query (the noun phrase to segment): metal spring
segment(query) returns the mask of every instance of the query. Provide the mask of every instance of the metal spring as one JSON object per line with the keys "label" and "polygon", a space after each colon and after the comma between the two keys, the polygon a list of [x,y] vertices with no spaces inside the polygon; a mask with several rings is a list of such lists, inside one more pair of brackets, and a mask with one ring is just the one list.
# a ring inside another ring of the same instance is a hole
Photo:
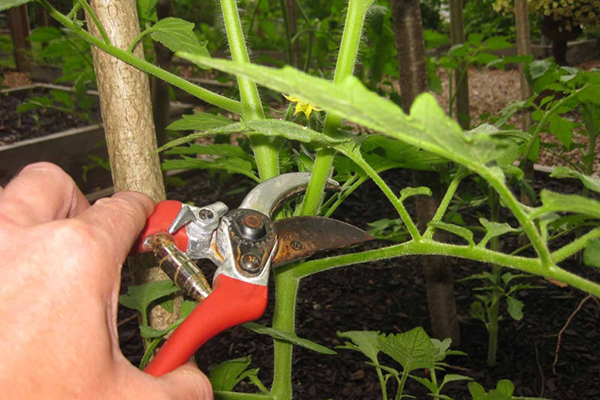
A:
{"label": "metal spring", "polygon": [[203,273],[191,259],[175,245],[172,235],[165,233],[159,233],[152,236],[148,239],[148,243],[152,246],[154,253],[159,265],[163,270],[187,296],[199,302],[205,299],[212,291],[210,284],[207,281]]}

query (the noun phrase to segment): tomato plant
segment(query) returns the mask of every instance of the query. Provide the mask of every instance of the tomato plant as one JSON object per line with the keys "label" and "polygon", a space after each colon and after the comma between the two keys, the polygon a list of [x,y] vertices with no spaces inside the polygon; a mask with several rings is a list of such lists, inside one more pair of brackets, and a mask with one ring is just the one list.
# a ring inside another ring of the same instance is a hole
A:
{"label": "tomato plant", "polygon": [[[193,31],[194,25],[175,17],[149,24],[128,49],[119,49],[111,43],[85,0],[80,0],[75,7],[85,7],[101,34],[99,38],[87,32],[74,12],[62,15],[46,0],[38,0],[51,16],[81,39],[139,69],[156,76],[235,116],[231,119],[212,114],[198,113],[172,125],[170,129],[191,130],[195,132],[169,143],[161,149],[183,154],[176,167],[223,169],[262,181],[277,175],[284,169],[310,170],[312,177],[306,195],[295,213],[301,215],[328,214],[362,183],[371,178],[396,210],[406,233],[402,242],[373,250],[292,264],[274,271],[276,302],[272,327],[250,324],[249,328],[274,338],[275,369],[272,388],[267,389],[249,368],[249,359],[233,360],[213,374],[219,398],[239,398],[232,390],[237,380],[247,377],[258,387],[260,393],[244,395],[250,399],[292,399],[292,349],[295,344],[328,354],[332,350],[297,337],[295,331],[295,307],[300,280],[310,275],[353,264],[408,255],[444,255],[488,263],[564,282],[586,292],[600,296],[600,285],[560,267],[561,262],[586,248],[590,266],[598,266],[597,242],[600,237],[600,202],[581,196],[542,191],[540,206],[533,208],[522,205],[509,187],[509,178],[523,175],[513,164],[522,148],[531,148],[537,136],[487,125],[466,132],[441,109],[431,94],[425,93],[417,98],[408,115],[391,101],[369,90],[353,75],[365,18],[374,0],[349,0],[333,80],[316,77],[290,67],[275,69],[253,64],[250,59],[236,1],[220,0],[232,60],[211,58]],[[430,194],[426,188],[406,188],[396,194],[381,177],[380,172],[393,168],[435,169],[440,162],[452,164],[451,182],[434,216],[422,234],[404,204],[410,196]],[[145,36],[161,42],[182,57],[204,68],[211,68],[236,76],[240,96],[239,100],[226,97],[197,86],[134,55],[131,50]],[[514,216],[513,225],[482,219],[478,232],[484,232],[483,238],[468,228],[444,219],[461,183],[468,176],[477,176],[487,184],[502,206]],[[575,214],[588,221],[579,237],[556,249],[550,247],[552,223],[559,214]],[[269,118],[256,85],[286,94],[307,113],[294,113],[291,105],[282,119]],[[374,352],[385,351],[404,367],[402,372],[387,368],[388,376],[398,377],[401,387],[412,369],[421,364],[409,364],[405,355],[398,355],[392,342],[403,341],[408,337],[378,337]],[[493,240],[518,230],[528,237],[534,256],[505,253],[489,245]],[[149,299],[164,299],[173,291],[172,285],[163,287],[135,288],[122,300],[145,314]],[[251,142],[251,153],[230,145],[198,146],[190,143],[201,137],[234,134],[244,134]],[[419,329],[410,334],[424,343],[428,357],[426,367],[433,367],[443,359],[447,346],[426,340]],[[322,203],[325,184],[334,168],[343,188],[334,200]],[[168,331],[156,332],[143,325],[142,329],[151,350]],[[444,230],[455,236],[460,245],[440,242],[434,238],[435,230]],[[600,191],[597,179],[582,174],[589,190]],[[433,382],[434,377],[425,384],[439,397],[443,383]],[[468,46],[490,46],[490,40],[483,42],[481,37],[471,37]],[[481,386],[472,386],[475,398],[483,398],[487,395]],[[600,82],[591,81],[586,93],[598,93]],[[513,396],[508,384],[501,383],[495,390]],[[600,101],[596,94],[586,98],[596,108]],[[462,48],[476,60],[483,53]],[[200,160],[187,156],[201,153],[211,156]],[[360,126],[361,130],[351,130],[343,121]],[[235,374],[233,382],[220,377]],[[346,333],[346,337],[355,342],[356,337]],[[187,301],[184,311],[194,307]],[[165,299],[165,307],[173,306]]]}

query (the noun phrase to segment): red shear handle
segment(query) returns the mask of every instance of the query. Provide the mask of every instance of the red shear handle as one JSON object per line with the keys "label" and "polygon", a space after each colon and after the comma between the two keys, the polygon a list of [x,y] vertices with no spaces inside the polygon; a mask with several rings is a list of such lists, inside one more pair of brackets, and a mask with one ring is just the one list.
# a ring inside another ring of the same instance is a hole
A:
{"label": "red shear handle", "polygon": [[219,275],[215,283],[215,290],[205,300],[201,302],[166,342],[144,371],[154,376],[162,376],[187,362],[202,345],[219,333],[229,328],[240,324],[258,319],[264,313],[267,303],[268,290],[266,286],[252,284],[222,275]]}
{"label": "red shear handle", "polygon": [[[170,200],[158,202],[152,215],[147,219],[146,224],[139,237],[132,251],[135,253],[143,253],[153,250],[150,248],[145,248],[143,245],[147,238],[157,233],[163,232],[167,232],[173,221],[182,208],[182,203],[178,201]],[[186,252],[188,245],[188,237],[185,229],[181,229],[173,235],[175,244],[181,251]]]}

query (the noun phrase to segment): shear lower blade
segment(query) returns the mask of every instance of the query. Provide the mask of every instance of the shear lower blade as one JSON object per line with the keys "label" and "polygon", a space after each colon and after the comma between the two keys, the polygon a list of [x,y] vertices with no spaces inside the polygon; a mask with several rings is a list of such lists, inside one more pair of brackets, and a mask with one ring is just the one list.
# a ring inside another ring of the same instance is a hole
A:
{"label": "shear lower blade", "polygon": [[280,266],[296,260],[303,259],[321,251],[336,249],[362,243],[373,239],[373,237],[364,231],[354,226],[344,222],[328,218],[318,217],[296,217],[293,218],[275,221],[278,232],[278,249],[272,263],[274,267]]}

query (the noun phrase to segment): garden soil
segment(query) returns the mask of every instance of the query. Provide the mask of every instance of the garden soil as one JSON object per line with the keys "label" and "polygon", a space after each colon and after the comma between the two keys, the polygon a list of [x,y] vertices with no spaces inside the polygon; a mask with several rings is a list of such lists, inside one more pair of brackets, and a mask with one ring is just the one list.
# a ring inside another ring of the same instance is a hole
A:
{"label": "garden soil", "polygon": [[87,120],[77,115],[51,108],[41,108],[36,110],[25,112],[20,114],[16,111],[18,106],[34,96],[48,96],[49,89],[37,88],[34,89],[0,94],[0,146],[12,144],[20,141],[37,138],[64,131],[68,129],[85,126],[96,123],[101,120],[99,107],[96,104],[88,116],[92,119]]}
{"label": "garden soil", "polygon": [[[481,323],[469,317],[469,306],[473,300],[475,281],[459,282],[463,278],[473,273],[489,270],[489,266],[454,258],[447,258],[455,273],[455,288],[462,342],[454,347],[468,355],[448,357],[446,372],[465,375],[489,389],[502,379],[510,379],[516,386],[515,395],[533,397],[538,396],[557,400],[600,399],[600,304],[592,299],[585,302],[577,314],[571,315],[587,294],[534,276],[528,282],[544,288],[519,292],[517,297],[526,303],[522,321],[513,321],[504,310],[505,319],[500,323],[498,362],[493,368],[486,365],[487,345],[487,331]],[[419,265],[428,258],[406,257],[337,269],[312,276],[302,281],[296,309],[297,334],[333,349],[344,342],[337,335],[338,331],[375,330],[385,333],[400,333],[421,325],[430,333],[424,278]],[[338,348],[338,355],[323,355],[296,346],[294,353],[292,381],[295,399],[381,399],[381,394],[377,375],[360,353]],[[210,341],[195,355],[199,366],[205,371],[226,360],[248,356],[252,357],[252,368],[260,367],[259,377],[268,388],[273,370],[273,344],[269,337],[256,334],[240,326],[224,332]],[[169,192],[168,198],[203,205],[219,200],[235,209],[252,183],[237,179],[222,182],[201,171],[189,180],[189,185]],[[368,222],[396,216],[393,208],[372,182],[367,182],[336,211],[334,217],[367,229]],[[138,323],[131,309],[119,308],[119,330],[122,349],[133,364],[139,364],[143,351],[138,332]],[[581,191],[577,182],[549,180],[546,174],[536,175],[537,189],[546,188],[565,193]],[[412,183],[409,172],[399,170],[386,172],[383,177],[396,192]],[[582,267],[576,258],[565,261],[567,269],[600,282],[600,271]],[[457,399],[470,399],[466,381],[448,384],[443,393]],[[409,381],[405,392],[423,400],[430,398],[420,384]],[[487,211],[483,208],[463,210],[462,214],[468,224]],[[563,333],[555,374],[552,367],[559,333],[572,315],[572,320]],[[274,299],[271,295],[267,312],[258,322],[271,325]],[[358,251],[390,244],[382,242],[372,242],[357,248],[344,251]],[[257,391],[255,387],[246,381],[236,387],[236,391]],[[390,358],[380,355],[380,363],[399,369]],[[516,246],[516,240],[504,242],[504,251],[512,251]],[[199,266],[206,272],[215,271],[211,263],[202,261]],[[467,179],[461,186],[473,191],[478,187]],[[129,279],[125,270],[122,290],[126,290]],[[394,383],[389,383],[387,393],[395,393]],[[414,216],[414,205],[408,203],[409,210]]]}

